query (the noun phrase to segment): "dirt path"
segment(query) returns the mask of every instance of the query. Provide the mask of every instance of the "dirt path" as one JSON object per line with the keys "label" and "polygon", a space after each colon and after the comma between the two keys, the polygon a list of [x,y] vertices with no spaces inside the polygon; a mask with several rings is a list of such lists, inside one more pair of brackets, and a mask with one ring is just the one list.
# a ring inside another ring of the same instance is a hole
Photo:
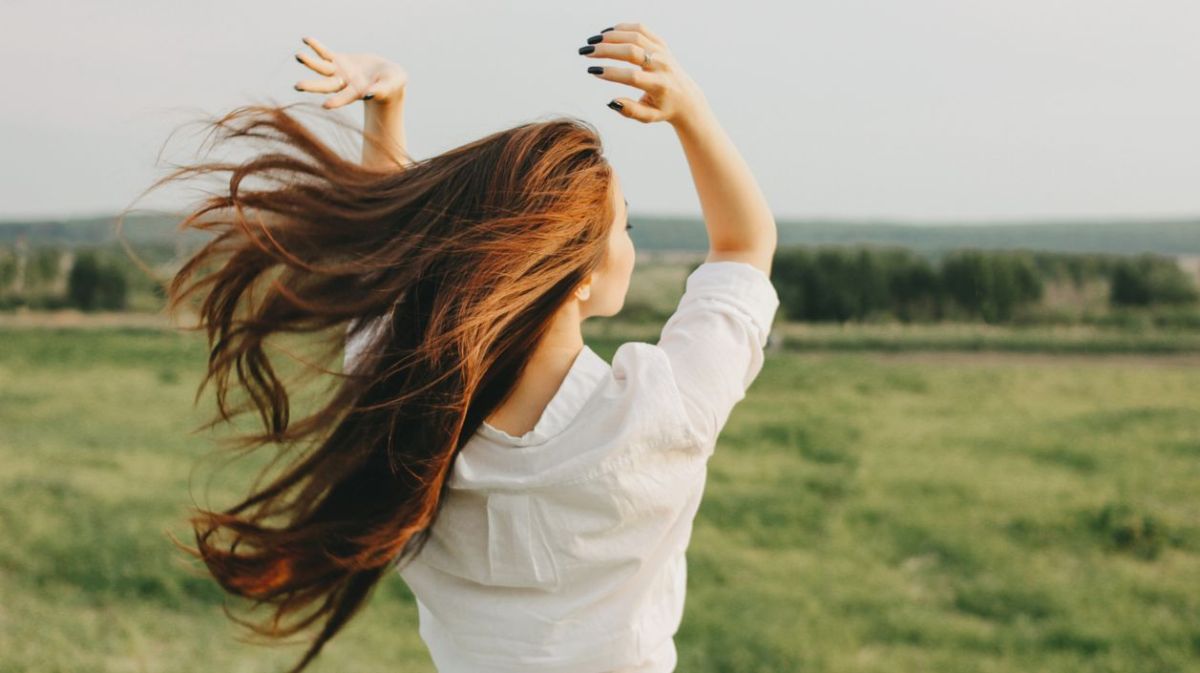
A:
{"label": "dirt path", "polygon": [[[1120,366],[1141,366],[1174,368],[1200,367],[1200,353],[1173,354],[1078,354],[1007,352],[970,352],[938,351],[890,352],[864,351],[862,355],[886,362],[946,365],[1003,365],[1010,364],[1063,365],[1096,364]],[[814,352],[813,356],[823,355]]]}

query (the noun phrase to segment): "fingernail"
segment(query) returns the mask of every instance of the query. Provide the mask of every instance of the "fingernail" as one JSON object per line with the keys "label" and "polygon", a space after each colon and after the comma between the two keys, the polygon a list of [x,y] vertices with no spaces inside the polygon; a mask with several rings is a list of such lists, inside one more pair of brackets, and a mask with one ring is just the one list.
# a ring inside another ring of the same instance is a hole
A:
{"label": "fingernail", "polygon": [[610,26],[600,31],[602,33],[614,30],[615,28]]}
{"label": "fingernail", "polygon": [[302,90],[300,86],[298,85],[294,85],[294,87],[293,87],[295,90],[300,91]]}
{"label": "fingernail", "polygon": [[604,68],[600,66],[590,66],[586,69],[588,73],[598,75],[603,73]]}
{"label": "fingernail", "polygon": [[589,54],[595,51],[595,47],[591,45],[587,45],[579,48],[579,54]]}
{"label": "fingernail", "polygon": [[619,111],[623,108],[623,104],[613,99],[606,105],[615,110]]}
{"label": "fingernail", "polygon": [[302,59],[298,55],[294,58],[296,58],[296,60],[302,64],[304,63]]}
{"label": "fingernail", "polygon": [[603,41],[603,35],[593,35],[587,39],[587,44],[593,44]]}
{"label": "fingernail", "polygon": [[364,100],[368,100],[373,98],[376,95],[372,93],[373,94],[367,94],[363,96]]}

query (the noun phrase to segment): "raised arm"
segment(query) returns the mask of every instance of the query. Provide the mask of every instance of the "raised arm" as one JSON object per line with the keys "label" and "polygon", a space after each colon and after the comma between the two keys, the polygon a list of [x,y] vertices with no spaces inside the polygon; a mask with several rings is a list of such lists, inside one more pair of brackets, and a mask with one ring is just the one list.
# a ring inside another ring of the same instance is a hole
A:
{"label": "raised arm", "polygon": [[[362,166],[375,169],[403,168],[413,163],[407,152],[403,110],[408,74],[402,67],[374,54],[356,54],[332,51],[315,38],[306,37],[301,40],[312,49],[316,56],[300,52],[294,54],[297,61],[323,76],[319,79],[300,81],[294,85],[295,90],[331,94],[321,105],[328,110],[360,100],[364,103]],[[348,335],[343,355],[344,369],[350,369],[379,325],[373,325],[353,336],[348,336],[355,323],[351,322],[346,325]]]}
{"label": "raised arm", "polygon": [[710,109],[705,104],[686,119],[673,124],[688,161],[700,201],[708,233],[710,251],[705,261],[742,261],[755,266],[769,277],[777,240],[776,222],[757,183],[746,163]]}
{"label": "raised arm", "polygon": [[716,118],[700,88],[686,73],[669,50],[664,40],[641,23],[619,23],[589,39],[580,52],[590,57],[622,60],[640,66],[635,68],[591,67],[589,72],[601,78],[631,85],[647,92],[638,100],[621,97],[613,99],[609,106],[625,116],[647,123],[665,121],[673,125],[687,158],[700,201],[708,233],[710,251],[706,261],[742,261],[755,266],[769,276],[777,241],[776,223],[756,180],[736,147]]}
{"label": "raised arm", "polygon": [[403,111],[404,93],[403,88],[395,98],[382,98],[378,95],[371,99],[364,100],[364,136],[362,158],[362,165],[369,167],[381,167],[390,166],[405,167],[412,163],[407,153]]}
{"label": "raised arm", "polygon": [[626,61],[639,67],[617,68],[594,66],[588,70],[599,77],[637,87],[647,93],[639,100],[616,98],[609,105],[623,115],[646,123],[664,120],[674,126],[689,164],[700,200],[709,237],[709,252],[706,261],[689,275],[678,307],[664,325],[657,345],[666,362],[702,456],[709,456],[732,411],[763,367],[765,345],[780,302],[769,276],[777,242],[776,223],[752,173],[713,113],[698,86],[686,74],[668,50],[664,41],[641,23],[621,23],[590,38],[580,54]]}
{"label": "raised arm", "polygon": [[375,54],[334,52],[314,38],[306,37],[302,41],[315,51],[316,57],[303,53],[296,53],[296,60],[324,77],[317,79],[298,82],[295,86],[297,90],[318,93],[333,93],[321,104],[327,109],[333,109],[361,99],[364,105],[362,164],[370,168],[402,168],[412,163],[407,151],[403,110],[408,74],[401,66]]}

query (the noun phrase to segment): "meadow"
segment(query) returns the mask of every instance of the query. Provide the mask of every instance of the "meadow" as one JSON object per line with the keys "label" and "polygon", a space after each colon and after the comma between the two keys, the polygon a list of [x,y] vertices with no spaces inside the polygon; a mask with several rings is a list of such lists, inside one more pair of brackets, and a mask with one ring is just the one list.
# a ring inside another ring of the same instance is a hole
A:
{"label": "meadow", "polygon": [[[940,356],[860,350],[772,349],[763,372],[732,416],[714,455],[690,550],[686,612],[677,640],[681,673],[1031,671],[1162,672],[1200,669],[1200,368],[1178,356]],[[301,646],[265,647],[245,643],[222,611],[223,595],[169,542],[167,531],[186,541],[188,504],[228,504],[253,477],[257,459],[227,463],[208,433],[191,433],[212,413],[209,397],[192,406],[205,349],[198,337],[159,329],[0,329],[0,661],[0,672],[279,672],[300,654]],[[401,579],[394,575],[379,586],[369,605],[325,651],[311,671],[433,671],[416,630],[416,606]],[[622,339],[592,329],[588,342],[607,359]]]}

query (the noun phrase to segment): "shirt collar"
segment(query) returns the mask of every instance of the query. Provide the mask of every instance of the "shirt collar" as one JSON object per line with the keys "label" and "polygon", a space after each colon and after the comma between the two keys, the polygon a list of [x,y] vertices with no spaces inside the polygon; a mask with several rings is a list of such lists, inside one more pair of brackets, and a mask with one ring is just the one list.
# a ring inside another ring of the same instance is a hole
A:
{"label": "shirt collar", "polygon": [[568,371],[561,385],[545,408],[534,428],[517,438],[489,424],[485,421],[478,427],[478,433],[500,444],[512,446],[526,446],[543,443],[562,432],[575,417],[608,370],[608,363],[584,343]]}

